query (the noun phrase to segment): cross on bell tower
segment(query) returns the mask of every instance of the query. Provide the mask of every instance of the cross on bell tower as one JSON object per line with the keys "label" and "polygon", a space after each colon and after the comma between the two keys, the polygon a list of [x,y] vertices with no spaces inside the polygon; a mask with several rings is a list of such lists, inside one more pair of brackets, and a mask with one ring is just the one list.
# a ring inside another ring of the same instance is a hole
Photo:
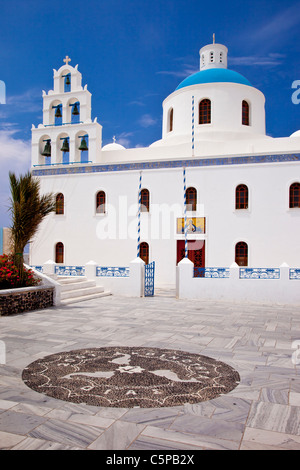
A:
{"label": "cross on bell tower", "polygon": [[67,66],[68,64],[71,60],[72,59],[68,57],[70,56],[66,55],[65,59],[62,60],[66,63]]}

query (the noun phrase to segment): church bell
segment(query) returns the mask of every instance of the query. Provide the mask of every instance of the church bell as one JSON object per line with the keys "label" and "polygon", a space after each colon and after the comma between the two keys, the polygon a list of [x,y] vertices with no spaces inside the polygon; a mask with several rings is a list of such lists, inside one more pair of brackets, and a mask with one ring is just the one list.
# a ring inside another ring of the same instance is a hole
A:
{"label": "church bell", "polygon": [[86,143],[85,137],[82,137],[81,143],[79,147],[79,150],[85,151],[88,150],[87,141]]}
{"label": "church bell", "polygon": [[51,156],[51,145],[49,140],[47,140],[43,151],[41,154],[42,155],[47,157]]}
{"label": "church bell", "polygon": [[69,152],[69,143],[67,138],[65,138],[63,142],[63,144],[61,148],[61,151],[65,152]]}
{"label": "church bell", "polygon": [[69,74],[65,76],[65,85],[70,85],[71,83],[70,79],[70,75]]}
{"label": "church bell", "polygon": [[73,107],[72,114],[73,115],[79,115],[79,112],[78,107],[76,102]]}
{"label": "church bell", "polygon": [[62,117],[62,115],[61,111],[60,106],[57,106],[56,108],[55,117],[58,118]]}

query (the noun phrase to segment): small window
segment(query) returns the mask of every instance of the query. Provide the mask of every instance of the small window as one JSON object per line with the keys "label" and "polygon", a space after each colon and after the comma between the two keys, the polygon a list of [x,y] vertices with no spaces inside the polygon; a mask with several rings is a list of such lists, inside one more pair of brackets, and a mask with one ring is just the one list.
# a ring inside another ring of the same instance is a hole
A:
{"label": "small window", "polygon": [[197,209],[197,192],[195,188],[193,187],[188,187],[186,191],[186,202],[187,210],[190,211],[196,211]]}
{"label": "small window", "polygon": [[58,193],[56,197],[56,214],[60,214],[60,215],[64,214],[64,195],[62,193]]}
{"label": "small window", "polygon": [[168,128],[168,132],[169,132],[173,131],[173,127],[174,113],[173,108],[171,108],[169,112],[169,117]]}
{"label": "small window", "polygon": [[210,52],[210,61],[211,63],[214,62],[214,52]]}
{"label": "small window", "polygon": [[249,126],[250,124],[250,109],[249,105],[247,101],[243,100],[242,103],[242,124],[245,125]]}
{"label": "small window", "polygon": [[58,242],[56,245],[55,250],[55,262],[58,263],[64,263],[64,246],[62,242]]}
{"label": "small window", "polygon": [[140,245],[140,258],[146,263],[144,264],[149,264],[149,246],[146,242],[142,242]]}
{"label": "small window", "polygon": [[223,52],[220,52],[220,63],[224,62],[223,61]]}
{"label": "small window", "polygon": [[292,208],[300,208],[300,183],[296,182],[297,183],[293,183],[290,187],[289,194],[289,207]]}
{"label": "small window", "polygon": [[236,203],[235,208],[238,209],[248,209],[248,188],[246,185],[242,184],[240,185],[238,185],[236,189]]}
{"label": "small window", "polygon": [[248,247],[247,243],[243,242],[240,242],[236,244],[235,251],[235,262],[240,266],[248,266]]}
{"label": "small window", "polygon": [[205,63],[205,57],[203,53],[202,55],[202,65],[206,64]]}
{"label": "small window", "polygon": [[105,214],[106,212],[106,196],[104,191],[99,191],[96,196],[96,213],[101,214]]}
{"label": "small window", "polygon": [[149,191],[146,189],[142,189],[141,192],[141,212],[149,212],[150,204],[150,198]]}
{"label": "small window", "polygon": [[199,124],[204,124],[211,123],[211,101],[208,99],[203,99],[199,104]]}

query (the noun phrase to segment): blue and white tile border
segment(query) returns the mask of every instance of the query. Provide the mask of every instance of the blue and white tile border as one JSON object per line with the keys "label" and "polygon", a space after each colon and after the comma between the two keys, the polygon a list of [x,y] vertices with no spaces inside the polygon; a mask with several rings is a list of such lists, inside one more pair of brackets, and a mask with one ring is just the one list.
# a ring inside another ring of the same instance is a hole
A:
{"label": "blue and white tile border", "polygon": [[198,277],[213,278],[218,279],[225,278],[229,278],[230,276],[230,269],[228,268],[220,268],[216,267],[212,268],[210,267],[204,268],[194,267],[194,277]]}
{"label": "blue and white tile border", "polygon": [[289,273],[289,279],[292,280],[300,280],[300,268],[290,268]]}
{"label": "blue and white tile border", "polygon": [[290,154],[258,155],[226,157],[200,158],[173,160],[169,160],[142,162],[114,164],[94,164],[73,166],[69,167],[67,166],[55,168],[44,165],[43,166],[32,170],[32,174],[36,176],[67,174],[104,173],[108,172],[136,170],[134,171],[151,170],[169,168],[195,167],[218,166],[237,165],[286,162],[300,162],[300,153],[292,153]]}
{"label": "blue and white tile border", "polygon": [[83,266],[55,266],[55,274],[57,274],[59,276],[84,276],[85,274],[85,267]]}
{"label": "blue and white tile border", "polygon": [[239,278],[242,279],[280,279],[280,269],[278,268],[240,268],[239,273]]}
{"label": "blue and white tile border", "polygon": [[107,267],[97,266],[96,269],[96,276],[99,277],[129,277],[129,267]]}

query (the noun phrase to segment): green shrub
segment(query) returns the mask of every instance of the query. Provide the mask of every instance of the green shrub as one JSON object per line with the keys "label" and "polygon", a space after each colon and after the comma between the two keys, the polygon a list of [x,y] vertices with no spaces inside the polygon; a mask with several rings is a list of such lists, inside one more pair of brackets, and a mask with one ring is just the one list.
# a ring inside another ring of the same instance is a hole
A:
{"label": "green shrub", "polygon": [[29,287],[38,285],[41,281],[35,277],[33,271],[24,267],[24,276],[22,281],[20,278],[18,268],[14,264],[11,258],[6,255],[0,256],[0,289],[9,289],[21,287]]}

